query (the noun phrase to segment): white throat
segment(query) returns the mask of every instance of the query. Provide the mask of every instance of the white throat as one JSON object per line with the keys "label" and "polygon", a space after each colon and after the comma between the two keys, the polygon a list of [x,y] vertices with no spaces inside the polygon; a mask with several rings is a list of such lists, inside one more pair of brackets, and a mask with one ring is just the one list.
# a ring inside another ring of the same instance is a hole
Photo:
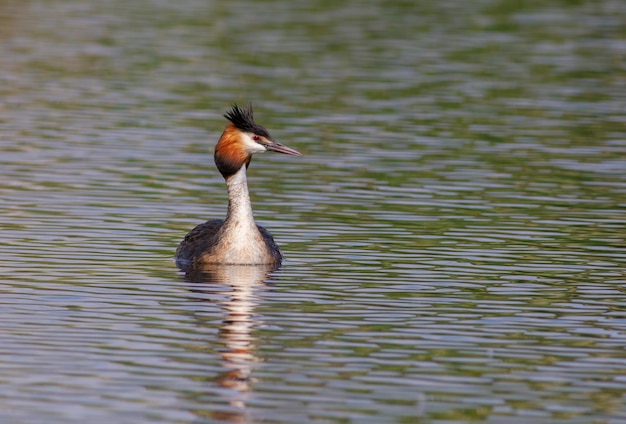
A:
{"label": "white throat", "polygon": [[246,165],[226,180],[229,200],[227,216],[221,231],[219,254],[221,263],[253,264],[268,263],[268,253],[266,245],[260,232],[257,227],[253,216],[246,178]]}
{"label": "white throat", "polygon": [[228,178],[226,182],[227,186],[229,202],[227,215],[225,223],[227,227],[235,226],[242,230],[246,230],[252,227],[256,230],[247,183],[246,168],[244,164],[238,172]]}
{"label": "white throat", "polygon": [[221,230],[220,263],[254,264],[267,263],[267,248],[254,220],[246,176],[246,168],[244,164],[237,173],[229,177],[226,183],[228,187],[228,213]]}

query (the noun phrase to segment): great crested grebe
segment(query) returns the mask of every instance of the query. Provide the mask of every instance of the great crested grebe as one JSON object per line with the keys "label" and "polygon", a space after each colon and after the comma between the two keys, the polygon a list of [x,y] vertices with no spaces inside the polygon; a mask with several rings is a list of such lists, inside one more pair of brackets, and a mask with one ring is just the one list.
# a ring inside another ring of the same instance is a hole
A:
{"label": "great crested grebe", "polygon": [[229,200],[226,220],[215,219],[197,226],[187,234],[176,250],[176,262],[179,267],[187,268],[205,264],[231,264],[250,265],[271,264],[280,265],[283,255],[268,230],[255,224],[247,184],[246,171],[253,154],[271,151],[289,155],[300,156],[299,152],[275,141],[265,128],[254,122],[252,106],[240,108],[235,104],[224,116],[228,122],[215,148],[214,157],[215,163],[226,182]]}

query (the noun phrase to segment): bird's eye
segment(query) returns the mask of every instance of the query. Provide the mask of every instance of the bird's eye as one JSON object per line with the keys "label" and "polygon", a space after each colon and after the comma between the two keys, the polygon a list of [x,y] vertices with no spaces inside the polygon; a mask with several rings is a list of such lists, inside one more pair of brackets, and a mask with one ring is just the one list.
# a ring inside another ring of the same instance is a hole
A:
{"label": "bird's eye", "polygon": [[260,137],[257,135],[253,135],[253,140],[257,142],[260,141]]}

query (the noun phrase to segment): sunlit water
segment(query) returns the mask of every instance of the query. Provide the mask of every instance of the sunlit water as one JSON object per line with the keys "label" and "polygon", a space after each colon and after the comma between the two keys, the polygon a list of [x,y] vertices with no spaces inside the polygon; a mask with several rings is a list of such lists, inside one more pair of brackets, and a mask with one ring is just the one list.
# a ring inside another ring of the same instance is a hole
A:
{"label": "sunlit water", "polygon": [[[620,1],[560,1],[553,4],[485,1],[390,5],[385,2],[314,2],[294,4],[192,1],[87,2],[0,1],[0,317],[0,421],[8,423],[297,423],[301,422],[356,423],[620,423],[626,421],[626,251],[625,247],[626,165],[626,11]],[[225,187],[212,162],[212,148],[224,125],[221,115],[234,101],[255,103],[257,119],[279,140],[305,153],[299,158],[268,154],[254,158],[249,174],[256,219],[271,230],[288,258],[282,268],[218,267],[183,276],[172,260],[177,243],[196,223],[225,214]]]}

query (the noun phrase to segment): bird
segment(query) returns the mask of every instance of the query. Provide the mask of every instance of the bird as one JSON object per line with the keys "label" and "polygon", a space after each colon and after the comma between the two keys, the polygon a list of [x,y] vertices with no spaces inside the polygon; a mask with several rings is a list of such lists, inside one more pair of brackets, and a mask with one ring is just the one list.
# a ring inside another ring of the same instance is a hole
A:
{"label": "bird", "polygon": [[177,266],[182,269],[191,269],[210,264],[253,265],[267,265],[280,266],[283,259],[282,253],[269,231],[255,223],[253,215],[247,182],[247,169],[254,154],[270,151],[300,157],[301,153],[276,141],[265,128],[254,121],[252,104],[241,107],[234,105],[223,115],[228,121],[214,151],[214,160],[217,168],[225,180],[228,194],[228,208],[225,220],[215,219],[198,225],[189,232],[180,243],[176,251],[175,258]]}

